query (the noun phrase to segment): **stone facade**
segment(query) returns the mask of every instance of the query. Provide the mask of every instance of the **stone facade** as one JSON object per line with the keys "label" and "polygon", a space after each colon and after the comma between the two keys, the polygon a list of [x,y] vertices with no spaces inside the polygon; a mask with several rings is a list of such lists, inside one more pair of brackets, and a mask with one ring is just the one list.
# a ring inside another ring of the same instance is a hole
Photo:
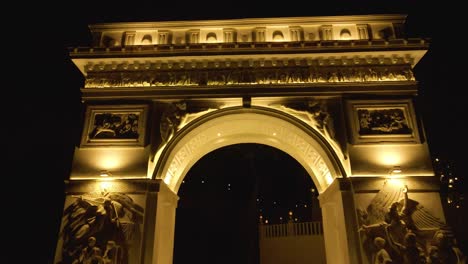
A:
{"label": "stone facade", "polygon": [[[407,257],[410,244],[426,259],[436,249],[452,254],[440,245],[449,234],[446,227],[423,128],[415,109],[414,101],[418,88],[412,70],[430,47],[425,39],[406,39],[404,33],[405,16],[399,15],[281,18],[100,24],[89,26],[94,38],[93,46],[70,48],[71,59],[84,75],[85,81],[81,90],[86,111],[82,138],[75,151],[67,194],[62,236],[57,247],[56,262],[61,260],[67,263],[80,258],[89,238],[94,237],[101,250],[106,249],[108,240],[117,242],[119,263],[172,263],[175,216],[178,189],[187,171],[204,155],[220,147],[240,143],[266,144],[284,151],[297,160],[309,173],[318,189],[323,216],[326,258],[328,263],[372,263],[377,255],[395,259]],[[394,203],[398,210],[397,218],[406,224],[397,243],[370,231],[375,224],[381,228],[393,228],[388,205]],[[129,237],[125,235],[131,225],[141,235]],[[400,182],[392,189],[378,180]],[[383,192],[395,195],[382,203]],[[425,220],[431,219],[430,224],[422,225],[414,217]],[[97,216],[103,223],[97,226],[93,221]],[[113,216],[106,208],[119,213]],[[109,239],[115,235],[120,235],[119,239]]]}

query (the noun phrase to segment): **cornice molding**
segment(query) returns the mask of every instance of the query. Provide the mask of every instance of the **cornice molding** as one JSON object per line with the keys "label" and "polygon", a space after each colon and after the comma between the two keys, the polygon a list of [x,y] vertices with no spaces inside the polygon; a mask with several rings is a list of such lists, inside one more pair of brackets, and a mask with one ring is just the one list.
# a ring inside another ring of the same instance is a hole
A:
{"label": "cornice molding", "polygon": [[197,44],[180,44],[130,46],[109,48],[101,47],[73,47],[69,48],[69,53],[71,58],[122,57],[161,56],[171,56],[184,55],[189,56],[198,55],[223,54],[247,54],[270,53],[300,53],[304,52],[311,53],[354,52],[396,50],[427,50],[429,47],[428,39],[415,38],[409,39],[377,40],[352,40],[318,41],[288,42],[233,43]]}
{"label": "cornice molding", "polygon": [[223,49],[218,46],[206,46],[196,50],[188,48],[190,46],[178,47],[171,46],[159,47],[160,46],[123,48],[116,50],[96,48],[76,48],[71,51],[70,56],[75,64],[85,76],[97,66],[96,70],[104,70],[106,65],[113,65],[110,69],[116,69],[115,65],[124,64],[132,65],[138,67],[151,64],[160,65],[165,64],[183,68],[209,68],[211,64],[216,68],[221,65],[228,67],[235,66],[240,62],[242,67],[257,65],[262,66],[268,60],[272,66],[280,65],[286,61],[293,64],[298,60],[305,61],[304,65],[325,64],[349,65],[358,64],[362,65],[377,64],[408,64],[413,68],[428,50],[429,46],[426,41],[420,39],[405,43],[402,39],[402,44],[382,43],[377,46],[367,40],[362,46],[346,43],[346,47],[342,42],[328,42],[324,45],[318,41],[314,46],[292,46],[285,43],[283,48],[270,48],[267,44],[259,46],[254,44]]}
{"label": "cornice molding", "polygon": [[372,15],[360,15],[338,16],[297,17],[258,18],[252,18],[220,20],[198,20],[176,21],[148,22],[126,22],[104,23],[89,25],[89,28],[92,32],[106,30],[117,30],[148,29],[182,29],[189,28],[212,27],[220,28],[225,27],[240,27],[251,26],[256,27],[282,25],[294,26],[308,24],[317,24],[332,23],[337,24],[360,23],[405,23],[407,15],[403,14],[376,14]]}

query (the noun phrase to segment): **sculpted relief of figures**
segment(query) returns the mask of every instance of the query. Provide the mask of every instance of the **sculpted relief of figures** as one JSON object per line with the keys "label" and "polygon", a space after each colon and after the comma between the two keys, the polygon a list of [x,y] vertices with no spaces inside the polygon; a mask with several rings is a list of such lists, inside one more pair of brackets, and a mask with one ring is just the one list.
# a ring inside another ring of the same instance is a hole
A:
{"label": "sculpted relief of figures", "polygon": [[194,107],[188,108],[187,102],[183,101],[168,104],[162,113],[160,124],[160,133],[163,144],[168,142],[181,128],[192,120],[209,112],[219,109],[220,105],[209,107],[204,107],[200,108]]}
{"label": "sculpted relief of figures", "polygon": [[277,104],[269,105],[275,108],[279,109],[295,116],[310,124],[310,125],[318,130],[322,135],[331,140],[336,140],[335,135],[334,122],[332,116],[329,111],[327,103],[325,100],[320,100],[312,99],[305,102],[301,103],[283,105]]}
{"label": "sculpted relief of figures", "polygon": [[324,136],[335,150],[339,153],[341,153],[343,159],[347,159],[347,158],[343,150],[344,148],[343,146],[336,137],[335,132],[335,123],[333,118],[333,114],[327,101],[328,100],[316,99],[313,98],[306,101],[294,103],[282,104],[273,104],[269,105],[269,106],[277,109],[292,115],[300,119],[314,128]]}
{"label": "sculpted relief of figures", "polygon": [[178,130],[181,123],[182,119],[187,113],[187,106],[185,102],[180,102],[176,103],[169,104],[165,110],[162,114],[160,125],[160,132],[163,143],[167,142]]}
{"label": "sculpted relief of figures", "polygon": [[55,263],[67,264],[90,263],[101,263],[124,264],[134,263],[138,262],[140,251],[144,213],[144,197],[138,195],[134,195],[118,192],[104,192],[86,193],[79,195],[72,195],[67,197],[66,204],[62,220],[62,228],[60,234]]}
{"label": "sculpted relief of figures", "polygon": [[242,85],[251,84],[285,84],[318,83],[359,82],[392,81],[414,81],[415,79],[411,70],[408,66],[399,66],[351,67],[304,67],[233,69],[181,70],[164,70],[156,71],[152,70],[142,71],[121,71],[111,72],[107,71],[93,72],[89,72],[85,82],[85,88],[124,87],[176,86]]}
{"label": "sculpted relief of figures", "polygon": [[418,202],[409,198],[407,186],[395,186],[386,181],[381,189],[370,202],[366,209],[358,209],[358,215],[360,227],[359,231],[361,236],[362,245],[368,261],[373,264],[382,263],[390,263],[415,264],[424,263],[463,264],[466,260],[459,248],[451,230],[446,224],[432,214]]}

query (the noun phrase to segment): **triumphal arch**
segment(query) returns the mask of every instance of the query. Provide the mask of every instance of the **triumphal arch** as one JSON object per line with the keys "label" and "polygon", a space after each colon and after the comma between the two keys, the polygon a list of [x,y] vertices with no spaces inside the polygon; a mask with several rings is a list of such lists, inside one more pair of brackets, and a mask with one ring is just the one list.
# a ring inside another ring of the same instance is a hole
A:
{"label": "triumphal arch", "polygon": [[71,263],[94,250],[103,258],[113,259],[118,263],[172,264],[178,189],[190,168],[204,155],[221,147],[241,143],[265,144],[286,152],[300,163],[310,175],[318,190],[322,212],[327,263],[371,263],[376,256],[392,258],[395,263],[407,256],[410,247],[417,247],[421,256],[428,257],[450,233],[445,220],[423,128],[414,102],[419,88],[412,70],[430,47],[425,39],[405,38],[405,15],[361,15],[355,16],[269,18],[192,21],[146,22],[98,24],[89,26],[94,41],[90,47],[74,47],[70,49],[70,58],[86,79],[81,89],[84,106],[81,140],[75,149],[71,173],[66,186],[66,197],[61,230],[56,252],[56,262]]}

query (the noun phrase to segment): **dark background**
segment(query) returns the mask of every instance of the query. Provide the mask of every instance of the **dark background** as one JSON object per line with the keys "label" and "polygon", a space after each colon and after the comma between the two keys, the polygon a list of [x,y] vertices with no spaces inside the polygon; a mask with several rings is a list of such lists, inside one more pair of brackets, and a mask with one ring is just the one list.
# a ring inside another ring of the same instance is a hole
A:
{"label": "dark background", "polygon": [[430,3],[426,1],[348,1],[298,2],[242,1],[218,1],[168,2],[146,1],[139,2],[99,1],[66,1],[50,4],[41,2],[25,3],[18,1],[15,10],[20,10],[6,26],[15,32],[3,42],[8,46],[2,50],[9,70],[3,77],[8,85],[2,88],[5,118],[2,131],[5,135],[1,146],[5,151],[4,160],[6,167],[4,179],[13,179],[13,184],[5,184],[7,199],[4,219],[9,227],[12,223],[15,231],[10,240],[21,253],[15,257],[35,259],[31,263],[52,263],[63,204],[64,181],[69,175],[74,147],[79,141],[82,113],[79,90],[83,83],[83,79],[68,57],[67,47],[89,46],[91,40],[87,25],[100,22],[148,21],[304,16],[370,14],[379,13],[407,13],[407,33],[409,37],[423,37],[432,39],[430,49],[414,70],[420,88],[417,103],[418,113],[422,119],[432,155],[451,162],[455,175],[462,179],[466,171],[463,162],[466,145],[464,141],[465,105],[465,71],[462,56],[464,44],[461,38],[467,29],[460,26],[463,18],[458,16],[460,10],[449,1]]}

